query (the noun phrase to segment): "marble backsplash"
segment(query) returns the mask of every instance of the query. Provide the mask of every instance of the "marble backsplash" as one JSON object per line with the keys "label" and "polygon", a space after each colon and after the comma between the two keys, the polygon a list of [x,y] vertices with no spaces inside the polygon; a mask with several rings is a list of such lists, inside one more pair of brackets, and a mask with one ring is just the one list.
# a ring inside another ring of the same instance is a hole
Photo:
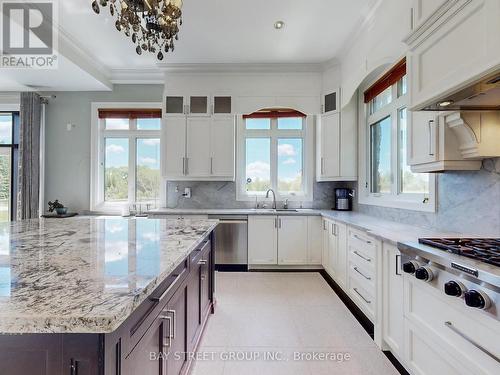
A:
{"label": "marble backsplash", "polygon": [[460,171],[443,173],[438,175],[438,207],[436,213],[428,213],[361,204],[357,205],[357,211],[366,214],[402,223],[440,230],[452,231],[469,234],[500,237],[500,158],[484,159],[481,171]]}
{"label": "marble backsplash", "polygon": [[[198,181],[180,182],[167,181],[167,208],[184,208],[188,209],[205,208],[254,208],[256,202],[236,201],[236,184],[233,182],[202,182]],[[291,202],[290,207],[298,208],[302,206],[304,208],[329,209],[333,208],[334,196],[334,188],[339,187],[348,187],[353,188],[357,185],[353,183],[345,183],[327,182],[317,183],[315,182],[313,186],[313,202]],[[185,187],[190,187],[192,190],[192,196],[189,200],[181,197]],[[270,205],[272,201],[270,198],[266,203]],[[176,193],[176,186],[178,190]]]}

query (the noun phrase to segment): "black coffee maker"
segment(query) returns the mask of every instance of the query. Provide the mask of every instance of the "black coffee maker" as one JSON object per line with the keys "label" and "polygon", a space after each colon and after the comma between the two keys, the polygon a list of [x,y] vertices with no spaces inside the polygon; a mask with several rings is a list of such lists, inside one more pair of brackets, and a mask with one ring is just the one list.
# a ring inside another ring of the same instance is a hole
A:
{"label": "black coffee maker", "polygon": [[352,204],[353,192],[351,189],[345,188],[336,188],[335,191],[335,203],[334,210],[341,211],[352,211]]}

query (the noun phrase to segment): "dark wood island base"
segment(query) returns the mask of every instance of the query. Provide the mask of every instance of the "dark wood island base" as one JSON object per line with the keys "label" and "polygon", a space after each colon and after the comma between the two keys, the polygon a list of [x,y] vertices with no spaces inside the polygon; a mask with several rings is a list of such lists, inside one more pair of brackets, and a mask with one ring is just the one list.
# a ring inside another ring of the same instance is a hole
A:
{"label": "dark wood island base", "polygon": [[188,354],[195,352],[209,316],[214,310],[214,282],[215,274],[213,245],[215,241],[213,231],[201,243],[154,291],[129,317],[118,329],[110,333],[83,334],[77,333],[4,334],[0,336],[0,375],[174,375],[185,374],[189,371],[193,356]]}

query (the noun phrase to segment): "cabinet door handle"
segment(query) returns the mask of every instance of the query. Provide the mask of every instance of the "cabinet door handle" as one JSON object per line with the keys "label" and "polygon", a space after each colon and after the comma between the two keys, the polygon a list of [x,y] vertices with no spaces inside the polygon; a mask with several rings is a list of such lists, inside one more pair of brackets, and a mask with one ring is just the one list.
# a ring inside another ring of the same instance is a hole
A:
{"label": "cabinet door handle", "polygon": [[213,157],[211,157],[210,160],[210,174],[214,175],[213,174]]}
{"label": "cabinet door handle", "polygon": [[447,320],[444,324],[455,333],[460,336],[481,351],[490,357],[497,362],[500,363],[500,358],[499,358],[495,355],[476,342],[465,334],[463,333],[454,326],[453,326],[452,322],[448,321]]}
{"label": "cabinet door handle", "polygon": [[186,169],[186,173],[184,174],[188,175],[189,173],[189,159],[190,158],[186,157],[186,163],[185,161]]}
{"label": "cabinet door handle", "polygon": [[331,233],[331,234],[335,236],[335,225],[337,224],[332,223],[331,230],[332,228]]}
{"label": "cabinet door handle", "polygon": [[276,217],[274,220],[274,224],[275,228],[278,228],[278,220]]}
{"label": "cabinet door handle", "polygon": [[324,230],[328,229],[326,227],[326,222],[327,221],[323,220],[323,230]]}
{"label": "cabinet door handle", "polygon": [[282,225],[282,221],[280,217],[278,220],[278,228],[280,228],[281,230]]}
{"label": "cabinet door handle", "polygon": [[372,242],[368,240],[366,240],[362,238],[355,234],[353,235],[354,237],[355,238],[368,244],[371,244]]}
{"label": "cabinet door handle", "polygon": [[168,321],[169,333],[168,331],[167,341],[168,342],[162,341],[162,346],[167,348],[171,347],[172,333],[172,319],[170,316],[166,315],[160,315],[159,318],[160,319]]}
{"label": "cabinet door handle", "polygon": [[371,304],[371,301],[367,299],[359,292],[357,288],[353,288],[353,289],[366,303]]}
{"label": "cabinet door handle", "polygon": [[170,338],[175,340],[176,332],[176,311],[174,310],[167,310],[167,313],[171,313],[172,314],[173,326],[173,332],[170,336],[172,337]]}
{"label": "cabinet door handle", "polygon": [[357,267],[352,268],[359,274],[367,280],[371,280],[371,277],[369,277],[365,275],[360,271],[359,270]]}
{"label": "cabinet door handle", "polygon": [[[400,268],[401,256],[400,254],[396,254],[395,259],[395,264],[396,270],[395,274],[400,276],[403,275],[399,272],[401,267]],[[399,263],[398,261],[399,259]]]}
{"label": "cabinet door handle", "polygon": [[325,158],[321,157],[320,165],[320,169],[321,175],[324,175],[324,159]]}
{"label": "cabinet door handle", "polygon": [[78,375],[78,361],[72,358],[70,364],[70,374],[73,375]]}
{"label": "cabinet door handle", "polygon": [[434,124],[434,120],[429,120],[428,122],[428,126],[429,138],[428,136],[429,144],[429,156],[434,156],[433,148],[432,146],[433,142],[432,138],[432,125]]}
{"label": "cabinet door handle", "polygon": [[182,169],[182,173],[183,175],[187,174],[184,172],[186,171],[185,166],[185,157],[183,157],[182,160],[182,164],[183,164]]}
{"label": "cabinet door handle", "polygon": [[362,255],[357,251],[353,251],[353,253],[364,260],[368,262],[371,262],[371,259],[366,257]]}

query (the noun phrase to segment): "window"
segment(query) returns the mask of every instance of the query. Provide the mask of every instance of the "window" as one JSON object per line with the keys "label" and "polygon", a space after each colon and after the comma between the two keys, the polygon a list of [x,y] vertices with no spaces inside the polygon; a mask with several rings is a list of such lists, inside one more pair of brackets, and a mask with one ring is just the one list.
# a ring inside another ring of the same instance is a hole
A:
{"label": "window", "polygon": [[97,107],[98,103],[93,103],[93,108],[97,113],[93,145],[96,155],[93,165],[92,196],[92,209],[98,210],[118,212],[135,204],[142,204],[144,211],[149,203],[152,207],[159,206],[161,177],[160,166],[160,146],[161,112],[159,108],[132,109],[102,108]]}
{"label": "window", "polygon": [[412,173],[410,168],[407,164],[407,79],[403,70],[403,75],[399,75],[396,80],[388,76],[384,76],[385,82],[391,82],[387,88],[375,82],[365,93],[365,104],[366,122],[360,131],[364,144],[365,156],[361,158],[360,175],[366,175],[365,183],[360,186],[361,193],[359,199],[360,203],[399,208],[403,208],[426,211],[435,211],[435,200],[434,195],[435,187],[434,176],[422,173]]}
{"label": "window", "polygon": [[305,116],[298,112],[292,111],[285,112],[281,111],[262,111],[244,117],[240,127],[238,127],[239,150],[238,159],[238,200],[252,200],[260,196],[264,196],[268,189],[273,189],[276,193],[278,199],[300,200],[305,201],[312,200],[312,180],[306,170],[310,156],[312,146],[308,145],[309,139]]}
{"label": "window", "polygon": [[10,221],[14,219],[16,207],[16,197],[15,190],[16,190],[19,137],[19,112],[0,112],[0,222]]}

